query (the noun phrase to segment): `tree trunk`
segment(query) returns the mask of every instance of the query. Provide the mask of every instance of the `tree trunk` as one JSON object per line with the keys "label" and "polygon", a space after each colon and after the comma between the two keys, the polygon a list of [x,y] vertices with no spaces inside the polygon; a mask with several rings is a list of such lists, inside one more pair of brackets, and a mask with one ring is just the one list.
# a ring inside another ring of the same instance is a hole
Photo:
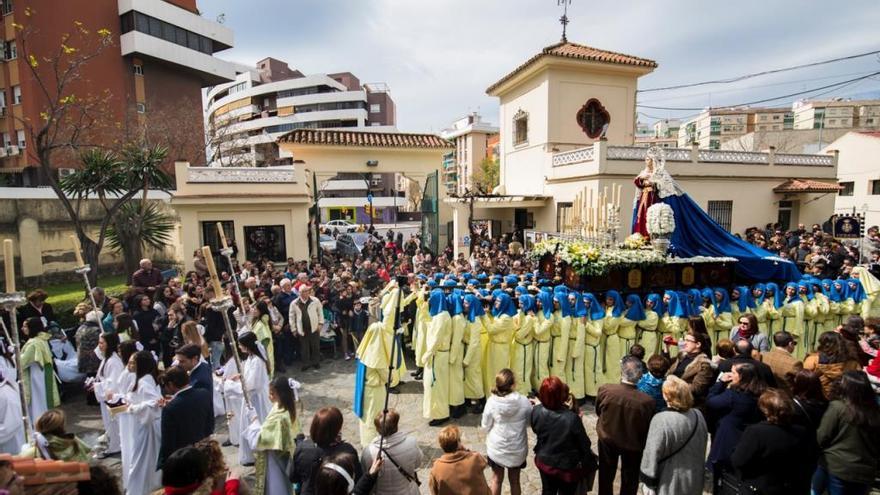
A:
{"label": "tree trunk", "polygon": [[89,283],[93,287],[97,286],[99,262],[99,251],[97,243],[85,235],[78,235],[81,246],[84,262],[90,266],[90,270],[88,274]]}
{"label": "tree trunk", "polygon": [[135,238],[125,238],[122,242],[123,265],[125,271],[127,284],[131,286],[131,279],[134,272],[139,269],[139,265],[140,261],[143,257],[143,248],[138,236]]}

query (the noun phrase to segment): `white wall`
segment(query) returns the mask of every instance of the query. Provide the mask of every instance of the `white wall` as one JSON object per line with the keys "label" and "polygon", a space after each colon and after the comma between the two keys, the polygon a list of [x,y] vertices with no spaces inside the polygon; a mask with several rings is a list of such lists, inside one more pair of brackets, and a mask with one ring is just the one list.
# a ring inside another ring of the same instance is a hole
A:
{"label": "white wall", "polygon": [[867,227],[880,224],[880,195],[871,195],[871,181],[880,179],[880,138],[857,132],[850,132],[829,145],[827,149],[834,149],[839,150],[838,167],[838,182],[854,182],[854,196],[836,196],[834,208],[837,213],[852,213],[854,206],[857,213],[865,213]]}

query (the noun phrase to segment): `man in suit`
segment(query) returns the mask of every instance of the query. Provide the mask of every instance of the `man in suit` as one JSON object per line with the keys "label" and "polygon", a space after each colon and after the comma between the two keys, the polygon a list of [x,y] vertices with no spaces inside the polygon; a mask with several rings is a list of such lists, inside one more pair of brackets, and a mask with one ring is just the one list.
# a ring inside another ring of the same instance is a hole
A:
{"label": "man in suit", "polygon": [[158,463],[160,469],[167,458],[178,449],[195,443],[211,435],[214,430],[214,422],[213,405],[208,391],[192,387],[189,382],[190,378],[183,368],[175,366],[166,371],[162,377],[161,382],[165,389],[166,394],[171,394],[171,399],[162,399],[161,430],[161,440]]}
{"label": "man in suit", "polygon": [[759,360],[755,359],[755,350],[750,341],[745,339],[741,339],[734,342],[736,354],[733,358],[722,361],[718,367],[718,372],[723,373],[730,372],[733,366],[743,363],[749,363],[755,366],[758,375],[768,386],[773,388],[777,387],[777,381],[771,368],[766,364]]}
{"label": "man in suit", "polygon": [[599,448],[599,495],[612,495],[614,479],[617,471],[618,458],[622,461],[620,495],[636,495],[639,481],[639,472],[642,454],[646,443],[649,426],[655,410],[655,400],[635,387],[643,373],[641,360],[630,355],[621,361],[621,384],[603,384],[598,390],[595,405],[596,414],[598,415],[597,429]]}
{"label": "man in suit", "polygon": [[791,334],[787,332],[781,331],[774,333],[773,338],[775,347],[762,355],[762,362],[771,369],[778,387],[788,391],[789,388],[786,375],[795,371],[795,367],[799,362],[796,357],[792,354],[796,346],[795,340]]}
{"label": "man in suit", "polygon": [[213,401],[213,377],[210,365],[202,359],[202,355],[201,348],[195,344],[186,344],[178,349],[174,354],[179,366],[189,373],[189,383],[194,388],[203,389],[209,392],[209,396]]}

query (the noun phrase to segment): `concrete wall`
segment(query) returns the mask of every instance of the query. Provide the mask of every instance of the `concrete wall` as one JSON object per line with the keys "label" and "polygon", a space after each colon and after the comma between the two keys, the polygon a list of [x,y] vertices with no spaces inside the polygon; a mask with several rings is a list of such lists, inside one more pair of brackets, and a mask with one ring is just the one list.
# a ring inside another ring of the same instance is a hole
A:
{"label": "concrete wall", "polygon": [[831,144],[828,148],[839,150],[838,167],[838,181],[843,182],[854,182],[853,196],[836,196],[834,208],[837,213],[852,213],[854,207],[856,212],[866,214],[866,227],[880,224],[880,195],[871,195],[871,181],[880,180],[880,138],[870,135],[854,132],[850,132]]}
{"label": "concrete wall", "polygon": [[[19,196],[32,196],[28,199],[4,197],[9,194],[0,194],[0,239],[12,239],[15,247],[16,278],[28,284],[42,284],[49,280],[72,278],[76,263],[69,237],[75,233],[72,223],[58,200],[46,189],[22,189],[16,189]],[[170,265],[176,265],[183,258],[180,250],[179,229],[175,228],[171,233],[171,241],[163,251],[157,251],[147,247],[145,255],[154,260],[159,267],[166,268]],[[96,200],[88,200],[83,203],[82,211],[91,237],[96,240],[104,211]],[[99,258],[99,265],[104,273],[121,269],[122,256],[105,245]],[[165,211],[176,218],[175,212],[163,201]]]}
{"label": "concrete wall", "polygon": [[[500,134],[502,153],[500,167],[500,183],[506,187],[508,194],[542,194],[543,176],[543,162],[546,158],[546,145],[548,138],[549,117],[547,111],[549,82],[546,72],[500,96]],[[528,138],[526,142],[514,145],[514,116],[521,110],[528,113]]]}

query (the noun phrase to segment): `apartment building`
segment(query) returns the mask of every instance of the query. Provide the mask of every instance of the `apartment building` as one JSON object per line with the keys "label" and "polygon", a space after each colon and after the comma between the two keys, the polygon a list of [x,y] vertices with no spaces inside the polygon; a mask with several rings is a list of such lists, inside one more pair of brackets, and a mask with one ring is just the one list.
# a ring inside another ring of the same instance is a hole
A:
{"label": "apartment building", "polygon": [[[472,189],[472,179],[474,171],[485,158],[497,157],[498,135],[498,128],[484,121],[478,113],[474,112],[454,122],[450,127],[441,131],[440,136],[445,139],[452,141],[455,145],[455,150],[452,157],[444,156],[443,169],[443,178],[449,195],[464,195],[468,189]],[[490,149],[490,139],[492,143]]]}
{"label": "apartment building", "polygon": [[735,108],[711,108],[707,109],[697,116],[685,122],[678,131],[678,147],[686,147],[692,142],[697,142],[700,148],[721,149],[725,143],[755,131],[777,131],[793,129],[794,115],[792,110],[783,108],[737,107]]}
{"label": "apartment building", "polygon": [[856,100],[834,99],[832,100],[807,100],[795,102],[792,107],[794,114],[794,129],[875,129],[880,128],[880,100]]}
{"label": "apartment building", "polygon": [[[6,185],[31,186],[47,184],[48,178],[39,171],[35,154],[25,150],[32,146],[23,121],[39,122],[48,102],[40,90],[41,81],[52,85],[55,80],[47,70],[61,49],[60,40],[65,33],[73,33],[65,44],[67,60],[76,60],[79,54],[98,54],[84,63],[64,90],[84,101],[100,101],[101,118],[84,132],[89,131],[86,144],[115,146],[143,135],[151,129],[166,136],[173,133],[160,131],[171,121],[179,133],[160,141],[175,149],[168,160],[181,159],[198,163],[204,160],[204,133],[201,109],[201,88],[233,80],[238,66],[214,57],[214,53],[230,48],[234,42],[231,29],[200,16],[195,0],[93,0],[62,6],[51,0],[5,0],[0,3],[3,50],[0,69],[0,180]],[[57,153],[54,158],[57,179],[79,166],[75,154]],[[98,32],[107,28],[109,44],[97,49]],[[33,59],[26,61],[21,49],[26,45]],[[32,65],[40,77],[33,76]]]}
{"label": "apartment building", "polygon": [[353,73],[317,74],[306,75],[277,59],[267,58],[257,62],[256,67],[239,75],[234,81],[209,88],[204,95],[205,125],[208,130],[208,146],[209,164],[213,166],[266,166],[290,164],[293,158],[280,153],[276,140],[282,135],[296,129],[354,128],[387,132],[395,130],[396,116],[395,104],[385,83],[363,84]]}

